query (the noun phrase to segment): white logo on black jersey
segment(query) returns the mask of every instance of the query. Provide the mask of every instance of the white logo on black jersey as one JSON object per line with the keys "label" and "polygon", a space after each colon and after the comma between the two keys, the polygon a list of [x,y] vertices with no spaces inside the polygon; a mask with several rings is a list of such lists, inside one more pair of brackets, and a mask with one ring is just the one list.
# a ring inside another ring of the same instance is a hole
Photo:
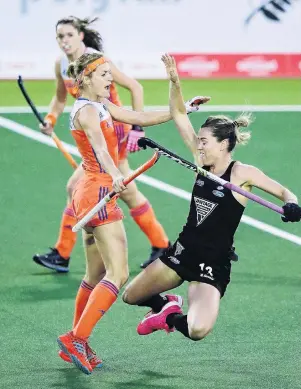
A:
{"label": "white logo on black jersey", "polygon": [[175,256],[180,255],[185,248],[177,241],[176,244],[176,249],[174,254]]}
{"label": "white logo on black jersey", "polygon": [[197,220],[197,226],[199,226],[211,213],[216,207],[218,204],[212,202],[198,197],[194,196],[195,206],[196,204]]}
{"label": "white logo on black jersey", "polygon": [[213,190],[213,192],[212,192],[215,196],[220,197],[224,197],[224,193],[217,190]]}
{"label": "white logo on black jersey", "polygon": [[196,182],[197,185],[201,187],[205,186],[204,185],[204,181],[203,181],[200,179],[199,178]]}
{"label": "white logo on black jersey", "polygon": [[219,186],[218,185],[217,190],[223,190],[225,188],[223,186]]}
{"label": "white logo on black jersey", "polygon": [[180,261],[176,258],[173,256],[169,256],[168,259],[172,262],[177,265],[180,264]]}

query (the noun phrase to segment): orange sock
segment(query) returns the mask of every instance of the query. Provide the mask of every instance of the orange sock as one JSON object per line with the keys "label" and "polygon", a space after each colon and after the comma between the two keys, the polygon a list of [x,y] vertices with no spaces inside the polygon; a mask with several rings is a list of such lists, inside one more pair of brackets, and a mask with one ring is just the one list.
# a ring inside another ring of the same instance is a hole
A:
{"label": "orange sock", "polygon": [[147,202],[137,207],[131,209],[130,212],[131,215],[140,228],[147,236],[152,246],[160,248],[164,248],[168,247],[169,241],[167,236],[161,224],[159,223],[149,202]]}
{"label": "orange sock", "polygon": [[76,242],[77,234],[72,232],[72,228],[76,223],[76,219],[71,204],[69,204],[66,208],[63,213],[58,240],[55,246],[61,256],[66,259],[70,258],[71,253]]}
{"label": "orange sock", "polygon": [[73,323],[73,328],[76,326],[84,310],[90,296],[94,288],[83,280],[79,288],[76,298],[75,303],[75,307]]}
{"label": "orange sock", "polygon": [[88,338],[92,332],[93,329],[97,323],[105,313],[112,305],[116,301],[119,291],[117,287],[114,284],[107,280],[102,280],[94,289],[91,293],[85,308],[76,326],[74,327],[73,332],[74,336],[84,339]]}

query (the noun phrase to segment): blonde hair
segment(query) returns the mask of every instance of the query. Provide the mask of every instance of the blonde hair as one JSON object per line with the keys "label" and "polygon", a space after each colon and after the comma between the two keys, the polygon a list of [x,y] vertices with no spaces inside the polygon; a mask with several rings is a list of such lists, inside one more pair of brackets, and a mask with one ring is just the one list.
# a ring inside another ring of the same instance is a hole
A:
{"label": "blonde hair", "polygon": [[251,136],[251,131],[243,131],[240,129],[248,127],[252,123],[254,119],[251,113],[242,113],[234,120],[225,115],[221,115],[209,116],[205,122],[201,127],[208,127],[212,130],[212,135],[217,138],[218,141],[221,142],[227,138],[229,143],[228,147],[228,151],[231,152],[234,148],[238,144],[246,145]]}
{"label": "blonde hair", "polygon": [[86,53],[82,55],[79,58],[73,62],[69,64],[67,71],[67,75],[71,78],[76,79],[80,76],[86,67],[91,63],[98,59],[103,57],[103,53]]}
{"label": "blonde hair", "polygon": [[[81,56],[76,60],[74,62],[70,63],[68,67],[67,72],[68,77],[69,77],[75,80],[79,89],[82,89],[84,82],[84,71],[87,66],[91,63],[98,59],[103,57],[103,53],[86,53]],[[91,77],[92,72],[86,77]]]}

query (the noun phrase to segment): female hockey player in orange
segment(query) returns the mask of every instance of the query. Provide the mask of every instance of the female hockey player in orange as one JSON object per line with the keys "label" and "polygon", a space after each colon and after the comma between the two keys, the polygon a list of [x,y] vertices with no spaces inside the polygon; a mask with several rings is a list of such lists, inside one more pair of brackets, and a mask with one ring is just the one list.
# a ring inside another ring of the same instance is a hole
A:
{"label": "female hockey player in orange", "polygon": [[[114,189],[117,193],[121,193],[125,189],[122,172],[118,168],[118,137],[112,119],[130,124],[136,124],[142,126],[150,126],[168,121],[171,117],[169,112],[139,112],[126,110],[105,99],[110,97],[110,87],[113,80],[109,63],[101,53],[85,53],[69,66],[68,73],[76,82],[80,98],[75,101],[70,118],[70,128],[82,158],[82,178],[77,181],[72,196],[72,207],[77,219],[80,219],[109,192]],[[116,300],[120,289],[125,283],[128,277],[127,246],[126,237],[122,221],[123,215],[114,198],[86,225],[83,234],[83,239],[86,258],[86,274],[77,293],[74,318],[72,331],[58,337],[58,343],[61,350],[60,355],[65,361],[72,362],[86,374],[90,374],[95,366],[100,366],[102,362],[91,349],[88,344],[88,339],[95,325],[109,309]]]}
{"label": "female hockey player in orange", "polygon": [[[80,19],[73,17],[68,17],[58,21],[56,27],[57,41],[64,54],[55,62],[56,86],[56,93],[50,104],[50,111],[45,118],[47,126],[40,129],[50,135],[58,118],[64,109],[68,93],[76,97],[77,89],[73,80],[66,74],[69,63],[77,59],[84,53],[103,52],[101,36],[98,32],[90,28],[90,24],[96,20]],[[70,202],[74,186],[84,173],[81,164],[72,175],[67,184],[68,201],[62,217],[59,236],[55,246],[46,254],[35,254],[33,260],[38,264],[60,272],[68,272],[71,252],[76,242],[77,234],[71,231],[76,221]],[[138,189],[133,181],[128,187],[127,191],[120,194],[120,198],[126,203],[134,220],[146,235],[152,247],[151,256],[144,262],[144,266],[161,255],[169,243],[168,238],[162,226],[157,219],[151,206],[147,199]],[[136,125],[131,126],[114,120],[114,127],[118,138],[119,160],[119,168],[123,175],[129,175],[130,169],[127,157],[128,152],[138,151],[137,140],[144,134],[140,126]],[[120,71],[113,63],[109,61],[113,79],[117,84],[129,90],[132,97],[132,105],[134,110],[143,112],[143,90],[140,84]],[[110,87],[110,99],[116,106],[122,106],[114,83]]]}

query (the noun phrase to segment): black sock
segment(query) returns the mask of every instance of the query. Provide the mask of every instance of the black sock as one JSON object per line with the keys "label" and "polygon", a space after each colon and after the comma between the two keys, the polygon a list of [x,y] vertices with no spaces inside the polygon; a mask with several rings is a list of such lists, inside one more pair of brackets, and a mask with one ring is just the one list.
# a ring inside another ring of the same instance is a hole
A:
{"label": "black sock", "polygon": [[168,302],[168,298],[166,297],[164,297],[159,294],[157,294],[148,299],[141,302],[136,305],[140,306],[144,306],[149,307],[156,313],[160,312],[164,305]]}
{"label": "black sock", "polygon": [[166,322],[170,328],[174,327],[186,337],[190,338],[191,339],[189,335],[187,319],[187,315],[184,315],[176,313],[170,313],[166,318]]}

